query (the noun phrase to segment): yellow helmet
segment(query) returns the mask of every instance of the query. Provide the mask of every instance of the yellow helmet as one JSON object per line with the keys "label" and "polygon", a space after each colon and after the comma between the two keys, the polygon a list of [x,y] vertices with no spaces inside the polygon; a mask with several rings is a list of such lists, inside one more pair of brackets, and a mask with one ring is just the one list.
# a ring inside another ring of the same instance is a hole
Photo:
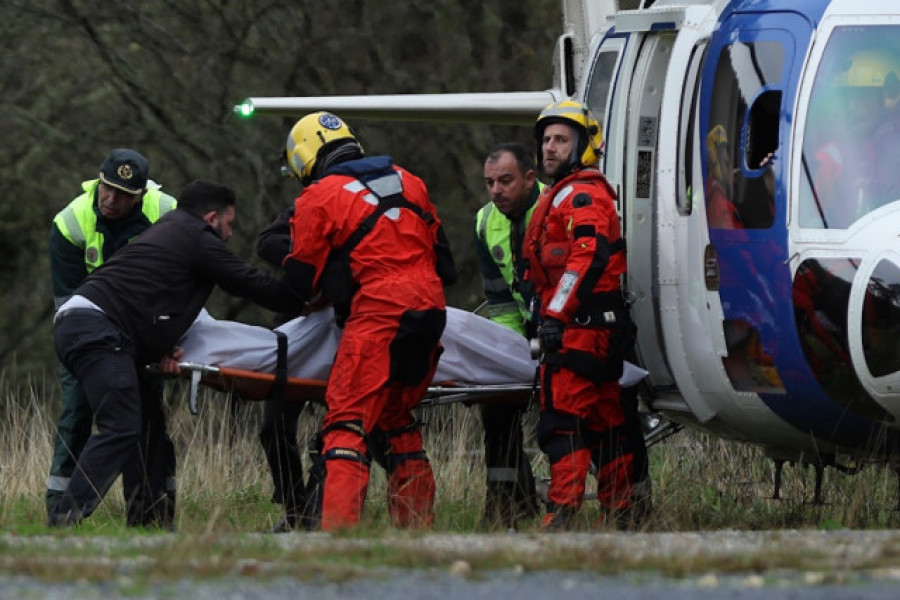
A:
{"label": "yellow helmet", "polygon": [[358,141],[346,123],[338,117],[328,112],[320,111],[305,116],[298,120],[291,130],[287,138],[285,154],[288,164],[304,185],[308,184],[313,177],[317,163],[334,148],[345,144],[349,142],[353,144],[355,150],[361,151]]}
{"label": "yellow helmet", "polygon": [[898,59],[891,54],[878,49],[866,49],[856,53],[845,59],[848,67],[838,75],[836,82],[837,86],[862,88],[883,87],[888,74],[899,68]]}
{"label": "yellow helmet", "polygon": [[552,123],[565,123],[575,128],[578,134],[578,139],[570,159],[570,167],[577,165],[588,166],[596,164],[601,156],[604,144],[602,131],[600,123],[591,113],[586,105],[572,100],[564,100],[549,105],[543,109],[537,119],[535,127],[535,134],[537,145],[537,154],[539,163],[543,162],[542,150],[543,136],[545,128]]}
{"label": "yellow helmet", "polygon": [[[868,115],[875,120],[879,117],[878,112],[882,105],[887,108],[893,108],[897,103],[898,92],[897,87],[897,73],[900,73],[900,56],[878,48],[860,50],[844,58],[845,69],[839,73],[834,82],[839,99],[845,102],[854,99],[865,104],[872,113]],[[863,113],[867,112],[866,108],[862,108]]]}

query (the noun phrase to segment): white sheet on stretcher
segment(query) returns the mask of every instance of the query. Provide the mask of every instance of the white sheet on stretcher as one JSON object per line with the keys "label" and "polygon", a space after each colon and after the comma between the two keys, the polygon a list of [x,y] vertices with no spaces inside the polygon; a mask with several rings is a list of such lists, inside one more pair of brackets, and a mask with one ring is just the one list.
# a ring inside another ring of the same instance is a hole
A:
{"label": "white sheet on stretcher", "polygon": [[[503,326],[473,313],[448,306],[446,327],[441,339],[444,349],[433,382],[452,382],[476,385],[532,384],[537,362],[531,358],[528,342],[522,336]],[[277,356],[277,335],[268,328],[212,318],[204,309],[179,343],[185,352],[184,361],[199,364],[271,373],[275,371]],[[288,339],[287,360],[289,377],[327,380],[341,333],[334,320],[331,308],[289,321],[276,329]],[[648,373],[627,362],[621,382],[624,386],[634,385]]]}

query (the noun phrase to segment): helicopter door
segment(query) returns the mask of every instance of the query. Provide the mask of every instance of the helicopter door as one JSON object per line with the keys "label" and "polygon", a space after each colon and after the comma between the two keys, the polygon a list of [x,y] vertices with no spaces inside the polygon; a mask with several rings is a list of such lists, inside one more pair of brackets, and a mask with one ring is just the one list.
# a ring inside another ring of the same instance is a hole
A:
{"label": "helicopter door", "polygon": [[656,232],[656,184],[655,175],[658,165],[659,139],[659,121],[665,78],[677,32],[665,32],[647,36],[643,41],[635,66],[628,97],[627,121],[624,134],[625,159],[622,198],[622,214],[628,238],[628,275],[627,288],[635,297],[632,312],[637,328],[639,357],[644,367],[650,372],[651,384],[656,387],[671,385],[674,381],[664,355],[664,345],[658,310],[659,290]]}
{"label": "helicopter door", "polygon": [[799,63],[795,60],[799,39],[810,36],[809,23],[789,13],[765,14],[733,14],[711,40],[708,60],[701,86],[700,129],[705,210],[710,239],[709,251],[717,263],[721,281],[709,291],[718,293],[723,311],[722,331],[728,351],[721,361],[733,390],[760,393],[785,393],[775,357],[781,319],[788,316],[777,293],[789,276],[784,264],[786,207],[781,156],[789,156],[789,132]]}

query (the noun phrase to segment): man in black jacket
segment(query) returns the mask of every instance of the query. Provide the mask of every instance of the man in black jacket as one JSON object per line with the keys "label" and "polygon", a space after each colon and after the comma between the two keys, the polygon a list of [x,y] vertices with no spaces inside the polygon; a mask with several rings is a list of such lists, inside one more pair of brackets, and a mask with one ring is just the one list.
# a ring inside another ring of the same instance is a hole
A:
{"label": "man in black jacket", "polygon": [[228,187],[197,180],[181,191],[177,209],[167,214],[88,277],[67,302],[56,312],[55,341],[58,358],[82,383],[95,416],[98,431],[89,438],[64,496],[48,517],[51,526],[74,525],[92,514],[119,474],[146,459],[165,436],[165,414],[157,399],[145,393],[146,364],[159,363],[162,372],[177,373],[182,351],[174,346],[201,311],[215,285],[231,294],[249,299],[271,310],[289,312],[299,310],[299,303],[284,284],[234,256],[223,244],[231,235],[235,212],[235,194]]}

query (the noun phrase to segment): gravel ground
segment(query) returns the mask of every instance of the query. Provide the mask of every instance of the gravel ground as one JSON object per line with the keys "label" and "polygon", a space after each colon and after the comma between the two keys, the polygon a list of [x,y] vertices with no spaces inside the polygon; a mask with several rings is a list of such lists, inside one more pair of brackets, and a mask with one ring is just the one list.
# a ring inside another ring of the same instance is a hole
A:
{"label": "gravel ground", "polygon": [[[849,598],[895,600],[900,589],[900,531],[785,531],[767,532],[720,531],[695,533],[593,534],[402,535],[363,539],[314,534],[220,536],[209,543],[205,556],[192,558],[187,576],[157,581],[151,574],[154,561],[187,545],[179,534],[125,538],[0,535],[0,598],[170,598],[255,600],[288,597],[332,599],[410,598],[543,600],[561,595],[576,597],[601,590],[620,600],[664,597],[668,600],[700,598],[778,599]],[[113,566],[109,580],[56,581],[22,575],[33,572],[23,555],[46,567],[70,568],[80,559],[93,566],[107,562]],[[366,556],[366,561],[353,560],[340,572],[308,571],[310,564],[324,556]],[[422,567],[402,568],[376,557],[403,554],[420,556]],[[253,556],[257,548],[269,548],[269,555],[292,557],[293,563],[256,559],[233,560],[235,556]],[[210,570],[210,564],[221,564],[224,557],[233,557],[225,571]],[[588,556],[599,567],[583,570]],[[192,539],[187,548],[203,547]],[[560,566],[561,555],[573,562]],[[289,574],[307,569],[302,577]]]}
{"label": "gravel ground", "polygon": [[195,600],[271,600],[283,598],[334,600],[366,600],[386,598],[433,600],[499,600],[510,598],[521,600],[545,600],[549,598],[615,598],[619,600],[709,600],[728,599],[751,600],[830,600],[835,599],[896,600],[898,583],[860,579],[840,585],[810,584],[785,577],[762,586],[758,581],[734,578],[691,580],[674,580],[658,578],[599,577],[581,573],[547,572],[520,575],[496,571],[487,573],[483,579],[475,581],[443,573],[396,573],[388,579],[343,584],[329,583],[306,583],[286,578],[265,582],[251,582],[229,579],[213,582],[182,582],[158,585],[142,591],[124,592],[114,584],[82,586],[40,585],[21,579],[0,582],[0,598],[63,600],[130,598],[151,599],[189,598]]}

